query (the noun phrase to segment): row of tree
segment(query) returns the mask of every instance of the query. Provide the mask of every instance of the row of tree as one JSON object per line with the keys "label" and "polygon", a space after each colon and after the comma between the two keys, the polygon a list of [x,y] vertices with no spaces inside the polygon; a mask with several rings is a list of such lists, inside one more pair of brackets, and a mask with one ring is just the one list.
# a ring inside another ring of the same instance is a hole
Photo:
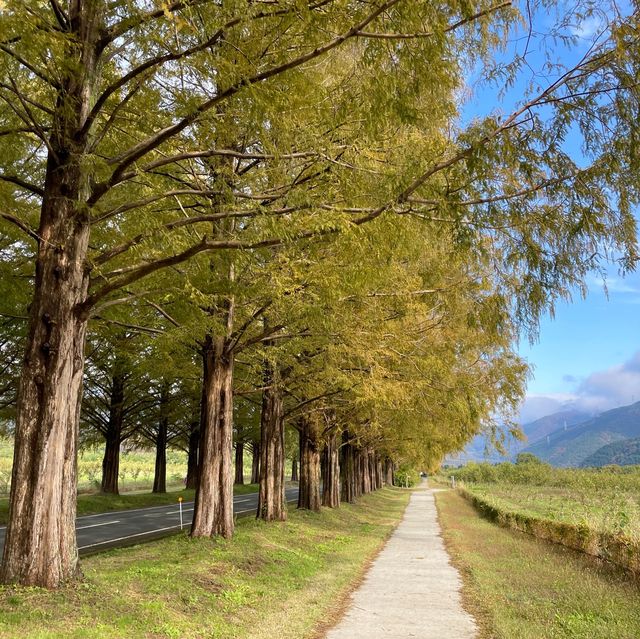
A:
{"label": "row of tree", "polygon": [[[513,352],[519,334],[535,334],[538,317],[610,257],[631,269],[637,258],[633,206],[637,199],[637,18],[586,0],[562,19],[550,42],[530,30],[512,59],[505,52],[520,12],[509,2],[486,1],[340,0],[167,0],[4,0],[0,5],[0,170],[2,366],[1,403],[16,438],[9,515],[0,579],[53,588],[78,573],[75,533],[76,463],[81,415],[104,434],[108,450],[115,451],[133,422],[154,441],[166,442],[178,431],[189,438],[196,497],[192,536],[232,535],[233,426],[259,422],[259,516],[267,520],[284,518],[284,423],[300,432],[301,506],[338,505],[338,488],[347,501],[374,484],[400,459],[428,466],[484,428],[495,435],[498,415],[513,410],[522,392],[527,368]],[[507,114],[494,111],[465,122],[460,106],[469,78],[480,68],[481,79],[521,90]],[[562,34],[597,12],[602,31],[590,46]],[[548,55],[525,89],[517,74],[533,65],[531,42]],[[152,426],[144,413],[153,394],[160,416]],[[544,2],[526,4],[525,16],[549,10]],[[568,150],[578,140],[583,145],[579,161]],[[560,40],[563,66],[549,47]]]}

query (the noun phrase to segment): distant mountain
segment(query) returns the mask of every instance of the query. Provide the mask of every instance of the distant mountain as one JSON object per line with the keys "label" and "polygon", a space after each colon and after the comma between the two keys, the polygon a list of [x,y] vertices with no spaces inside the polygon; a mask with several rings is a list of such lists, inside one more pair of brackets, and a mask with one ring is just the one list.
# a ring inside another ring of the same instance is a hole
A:
{"label": "distant mountain", "polygon": [[633,404],[607,411],[595,417],[576,425],[564,427],[553,432],[523,449],[556,466],[577,466],[604,446],[627,439],[634,439],[640,437],[640,401]]}
{"label": "distant mountain", "polygon": [[486,462],[497,463],[505,461],[505,457],[500,455],[496,450],[489,446],[488,438],[482,435],[478,435],[469,442],[461,452],[449,455],[442,461],[446,465],[451,465],[456,466],[465,464],[468,462]]}
{"label": "distant mountain", "polygon": [[543,417],[532,422],[523,425],[522,429],[527,437],[527,441],[523,443],[522,448],[529,446],[546,437],[552,433],[559,430],[564,430],[565,424],[568,428],[584,422],[594,416],[592,414],[574,409],[567,409]]}
{"label": "distant mountain", "polygon": [[486,437],[481,435],[474,437],[465,447],[463,451],[454,455],[447,456],[444,463],[454,465],[462,464],[472,461],[497,463],[512,459],[526,447],[545,437],[556,430],[563,428],[565,424],[570,427],[589,419],[593,415],[574,409],[566,409],[522,425],[521,429],[527,438],[523,441],[510,438],[505,444],[507,455],[502,455],[490,446]]}
{"label": "distant mountain", "polygon": [[594,453],[585,459],[580,465],[583,467],[599,467],[611,464],[622,465],[640,465],[640,438],[633,439],[626,439],[603,446]]}

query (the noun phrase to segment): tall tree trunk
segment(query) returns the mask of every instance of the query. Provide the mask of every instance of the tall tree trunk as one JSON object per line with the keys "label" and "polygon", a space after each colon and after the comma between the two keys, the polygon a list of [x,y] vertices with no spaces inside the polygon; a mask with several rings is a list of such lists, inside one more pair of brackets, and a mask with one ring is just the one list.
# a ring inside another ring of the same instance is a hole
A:
{"label": "tall tree trunk", "polygon": [[251,480],[251,484],[258,484],[260,480],[260,476],[259,472],[260,466],[260,444],[257,442],[252,442],[251,446],[252,454]]}
{"label": "tall tree trunk", "polygon": [[265,388],[262,399],[260,455],[259,490],[257,517],[269,521],[273,520],[282,521],[286,520],[285,481],[285,464],[283,402],[281,394],[280,382],[278,370],[270,364],[265,363]]}
{"label": "tall tree trunk", "polygon": [[102,459],[102,481],[100,485],[101,492],[118,496],[118,475],[120,471],[120,445],[122,441],[122,429],[124,418],[123,410],[124,406],[124,389],[125,379],[122,373],[114,370],[111,380],[111,395],[109,399],[109,421],[104,438],[104,455]]}
{"label": "tall tree trunk", "polygon": [[298,460],[298,459],[295,455],[292,460],[292,464],[291,481],[293,482],[297,482],[299,481]]}
{"label": "tall tree trunk", "polygon": [[392,461],[388,458],[386,458],[384,464],[384,468],[385,482],[387,486],[394,486],[394,466]]}
{"label": "tall tree trunk", "polygon": [[244,442],[237,442],[235,448],[235,478],[234,483],[238,485],[244,485]]}
{"label": "tall tree trunk", "polygon": [[199,422],[194,420],[190,425],[187,459],[187,473],[185,483],[185,487],[188,489],[195,489],[197,484],[198,470],[198,452],[200,432]]}
{"label": "tall tree trunk", "polygon": [[375,454],[373,450],[369,449],[367,452],[367,459],[368,477],[369,491],[372,492],[376,489],[376,479],[375,458]]}
{"label": "tall tree trunk", "polygon": [[318,439],[318,427],[309,416],[303,416],[299,422],[299,439],[300,473],[298,500],[298,508],[319,512],[320,508],[320,447]]}
{"label": "tall tree trunk", "polygon": [[228,539],[232,536],[234,528],[233,517],[233,480],[232,467],[233,445],[233,405],[232,390],[234,357],[229,338],[208,336],[205,339],[202,350],[203,362],[203,413],[200,430],[198,482],[196,492],[193,521],[191,533],[192,537],[208,537],[218,534]]}
{"label": "tall tree trunk", "polygon": [[86,300],[89,277],[86,260],[90,231],[88,210],[85,205],[89,187],[89,170],[85,161],[87,138],[80,134],[92,104],[93,88],[96,77],[98,46],[105,2],[69,2],[68,22],[70,29],[65,38],[66,57],[74,63],[60,70],[57,102],[50,131],[49,148],[39,226],[33,298],[30,305],[28,331],[16,407],[16,425],[9,516],[0,575],[0,581],[53,588],[78,574],[78,562],[75,529],[77,474],[76,457],[86,329],[88,314],[83,305]]}
{"label": "tall tree trunk", "polygon": [[363,479],[362,458],[361,449],[356,444],[353,449],[354,464],[355,472],[355,481],[354,492],[356,500],[359,500],[363,494]]}
{"label": "tall tree trunk", "polygon": [[152,493],[166,493],[166,453],[168,434],[168,416],[169,388],[168,384],[163,383],[161,390],[160,403],[160,411],[156,443],[156,452],[154,481]]}
{"label": "tall tree trunk", "polygon": [[116,359],[111,380],[109,419],[105,436],[105,448],[102,465],[101,492],[118,495],[119,491],[118,484],[119,474],[120,446],[122,438],[125,376],[117,368],[119,364]]}
{"label": "tall tree trunk", "polygon": [[369,457],[367,449],[359,449],[358,453],[360,484],[360,492],[364,495],[371,492],[369,465]]}
{"label": "tall tree trunk", "polygon": [[341,459],[340,467],[341,477],[341,500],[346,503],[355,504],[357,499],[357,476],[356,459],[354,453],[354,448],[350,441],[350,436],[348,431],[344,431],[342,436]]}
{"label": "tall tree trunk", "polygon": [[102,464],[101,492],[110,494],[119,495],[119,490],[118,482],[119,476],[120,446],[120,432],[113,432],[109,430],[106,435],[105,442],[105,447]]}
{"label": "tall tree trunk", "polygon": [[336,433],[334,433],[328,438],[323,450],[322,459],[322,505],[331,508],[337,508],[340,504],[340,471],[339,456]]}

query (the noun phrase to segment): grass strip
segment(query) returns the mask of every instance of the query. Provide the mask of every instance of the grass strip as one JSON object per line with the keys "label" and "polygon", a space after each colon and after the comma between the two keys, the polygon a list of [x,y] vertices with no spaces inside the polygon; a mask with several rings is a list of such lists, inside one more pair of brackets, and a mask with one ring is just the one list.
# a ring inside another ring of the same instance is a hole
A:
{"label": "grass strip", "polygon": [[596,529],[585,523],[575,523],[553,520],[507,506],[498,499],[494,499],[489,495],[480,495],[465,488],[458,488],[459,493],[473,504],[484,516],[501,525],[530,534],[541,539],[547,540],[613,563],[636,576],[640,576],[640,541],[633,539],[622,533],[613,533]]}
{"label": "grass strip", "polygon": [[248,518],[239,520],[234,538],[228,541],[217,539],[195,540],[181,534],[145,545],[109,551],[82,561],[85,580],[53,592],[34,588],[0,587],[0,635],[3,639],[28,638],[159,638],[274,639],[300,639],[311,636],[337,613],[352,584],[359,579],[363,568],[378,551],[400,520],[409,498],[409,492],[385,489],[361,498],[361,503],[319,513],[292,510],[286,523],[267,523]]}
{"label": "grass strip", "polygon": [[481,629],[479,639],[632,639],[640,636],[640,600],[637,582],[624,572],[608,564],[563,547],[547,543],[530,536],[498,526],[481,517],[469,502],[453,491],[445,491],[435,494],[439,518],[447,548],[463,577],[463,599],[465,606],[477,619]]}
{"label": "grass strip", "polygon": [[[178,497],[182,496],[185,501],[193,501],[195,494],[195,490],[182,490],[163,493],[124,493],[120,495],[112,495],[100,493],[78,495],[77,502],[77,512],[78,516],[148,507],[174,504],[178,503]],[[258,484],[234,485],[234,495],[240,495],[258,492]],[[1,499],[0,504],[0,524],[5,525],[8,521],[9,499]]]}

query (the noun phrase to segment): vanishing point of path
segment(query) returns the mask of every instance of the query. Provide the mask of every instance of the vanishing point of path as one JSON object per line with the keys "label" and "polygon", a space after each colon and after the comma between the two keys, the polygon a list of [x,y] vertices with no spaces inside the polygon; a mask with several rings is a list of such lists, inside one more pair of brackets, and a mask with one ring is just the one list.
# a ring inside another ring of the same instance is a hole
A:
{"label": "vanishing point of path", "polygon": [[413,493],[401,523],[369,570],[362,585],[352,596],[347,613],[337,626],[327,633],[326,639],[473,639],[476,635],[476,626],[472,617],[463,610],[460,597],[461,579],[456,569],[451,565],[440,534],[433,492],[426,487]]}

